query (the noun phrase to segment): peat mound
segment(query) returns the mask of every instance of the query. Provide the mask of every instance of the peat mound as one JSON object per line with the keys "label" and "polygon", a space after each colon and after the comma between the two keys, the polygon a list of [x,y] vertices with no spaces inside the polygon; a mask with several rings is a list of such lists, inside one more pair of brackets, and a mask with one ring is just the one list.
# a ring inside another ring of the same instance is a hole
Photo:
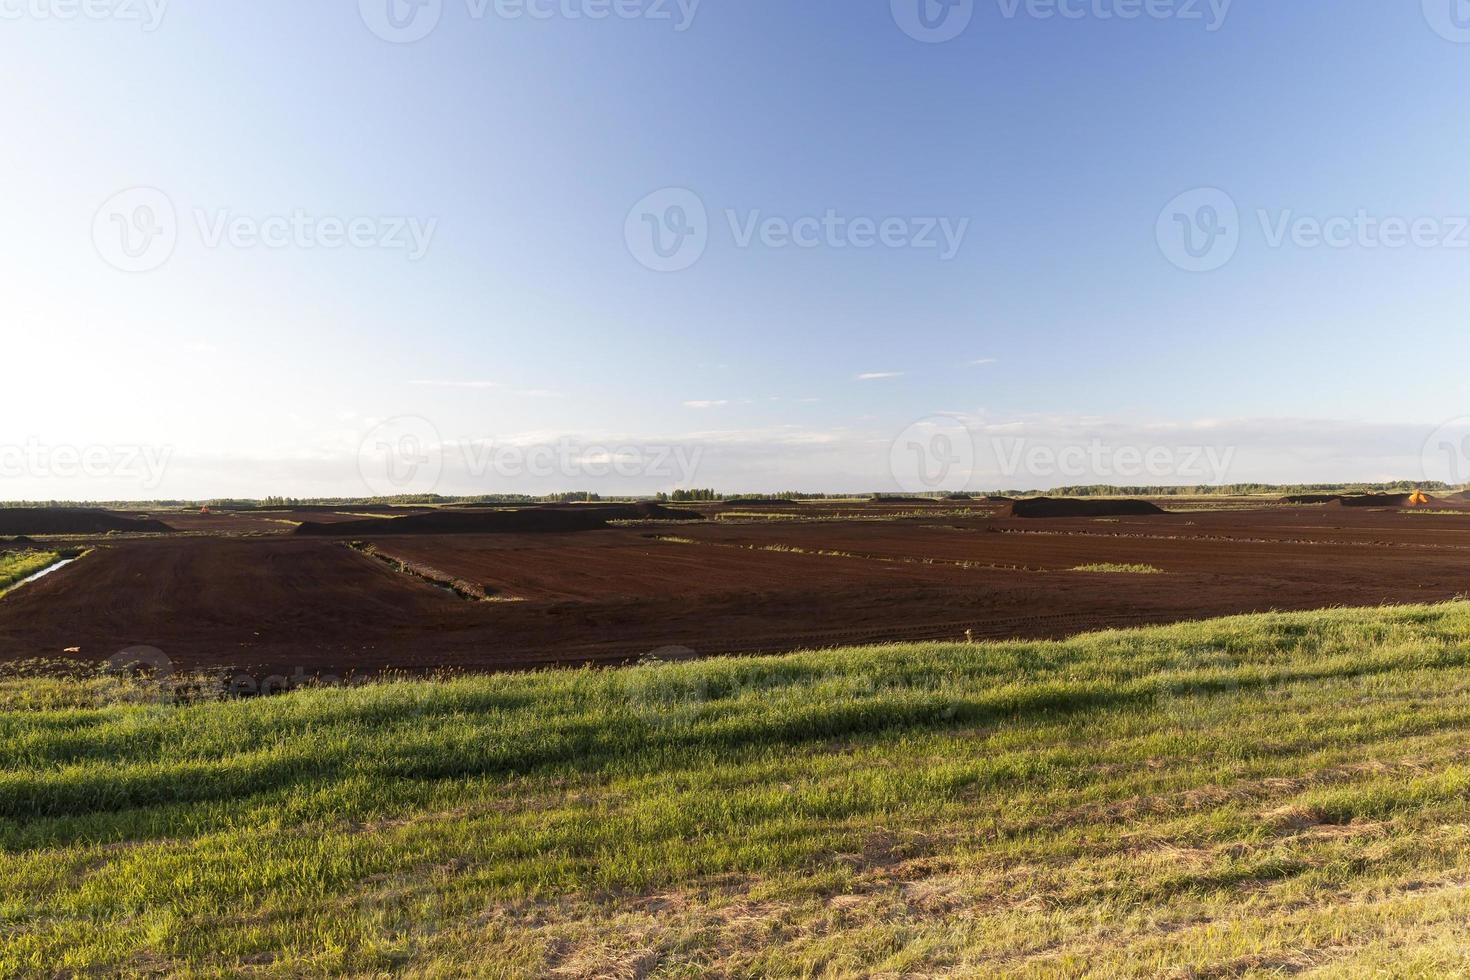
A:
{"label": "peat mound", "polygon": [[703,515],[695,511],[673,508],[651,501],[642,501],[630,503],[581,503],[551,504],[540,507],[526,508],[530,512],[544,512],[564,514],[596,514],[606,521],[625,520],[651,520],[696,521],[704,519]]}
{"label": "peat mound", "polygon": [[0,534],[19,535],[43,534],[49,535],[96,534],[115,532],[150,533],[171,533],[174,529],[163,522],[145,517],[131,517],[115,512],[98,509],[45,508],[0,508]]}
{"label": "peat mound", "polygon": [[654,502],[641,502],[627,505],[604,505],[601,511],[607,520],[650,520],[695,521],[704,520],[704,516],[698,512],[668,507]]}
{"label": "peat mound", "polygon": [[1336,503],[1342,500],[1342,495],[1325,493],[1305,493],[1288,495],[1281,497],[1279,502],[1289,504],[1325,504]]}
{"label": "peat mound", "polygon": [[1136,516],[1160,515],[1166,512],[1154,504],[1145,500],[1122,499],[1054,498],[1041,497],[1013,501],[1004,515],[1021,518],[1057,518],[1080,517]]}
{"label": "peat mound", "polygon": [[[250,508],[246,513],[360,513],[389,515],[414,512],[415,508],[411,506],[405,507],[396,505],[374,504],[355,505],[351,504],[334,505],[311,504]],[[227,512],[231,508],[224,508]]]}
{"label": "peat mound", "polygon": [[330,523],[304,522],[293,533],[302,536],[358,537],[386,535],[411,535],[574,532],[604,529],[614,520],[661,520],[682,521],[703,520],[698,513],[670,509],[657,504],[641,503],[624,505],[530,508],[502,511],[442,511],[398,517]]}
{"label": "peat mound", "polygon": [[1404,493],[1402,494],[1370,494],[1344,495],[1339,498],[1338,503],[1344,507],[1403,507],[1409,502],[1410,494]]}

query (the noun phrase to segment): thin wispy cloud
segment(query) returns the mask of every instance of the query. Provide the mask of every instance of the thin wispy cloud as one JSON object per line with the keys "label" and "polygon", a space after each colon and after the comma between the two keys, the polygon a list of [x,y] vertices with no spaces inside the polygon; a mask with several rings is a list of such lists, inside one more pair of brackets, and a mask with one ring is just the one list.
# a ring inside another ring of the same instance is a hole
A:
{"label": "thin wispy cloud", "polygon": [[904,372],[870,372],[857,375],[856,380],[861,381],[885,380],[898,378],[904,376]]}
{"label": "thin wispy cloud", "polygon": [[684,407],[694,409],[702,410],[726,406],[731,403],[727,400],[694,400],[694,401],[684,401]]}
{"label": "thin wispy cloud", "polygon": [[408,383],[413,386],[459,389],[491,389],[500,387],[499,383],[491,381],[477,380],[467,380],[463,381],[451,380],[437,380],[424,379],[420,380],[412,380]]}
{"label": "thin wispy cloud", "polygon": [[998,363],[998,358],[982,358],[968,362],[972,366],[979,366],[992,365]]}

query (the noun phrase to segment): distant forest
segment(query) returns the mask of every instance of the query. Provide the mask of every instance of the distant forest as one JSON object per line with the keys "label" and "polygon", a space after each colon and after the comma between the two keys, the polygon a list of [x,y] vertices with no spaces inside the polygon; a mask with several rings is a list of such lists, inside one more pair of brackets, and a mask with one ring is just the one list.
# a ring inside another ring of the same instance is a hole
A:
{"label": "distant forest", "polygon": [[[0,502],[2,508],[39,508],[178,509],[207,507],[218,510],[268,510],[301,507],[389,505],[414,507],[457,505],[531,505],[542,503],[621,501],[652,499],[662,502],[738,502],[742,500],[814,500],[885,499],[882,493],[814,493],[791,491],[772,493],[722,493],[712,489],[683,489],[637,497],[605,497],[585,490],[538,496],[510,494],[468,496],[412,495],[381,497],[320,498],[272,496],[256,500],[237,499],[120,501],[18,501]],[[1048,490],[1000,490],[987,493],[1009,497],[1055,496],[1072,497],[1117,496],[1157,497],[1217,495],[1243,496],[1311,494],[1406,493],[1419,489],[1435,494],[1460,489],[1440,481],[1402,481],[1383,483],[1345,483],[1289,484],[1242,483],[1217,486],[1129,486],[1095,485],[1061,487]],[[967,499],[971,493],[912,494],[908,498]],[[972,494],[977,497],[987,495],[982,491]]]}

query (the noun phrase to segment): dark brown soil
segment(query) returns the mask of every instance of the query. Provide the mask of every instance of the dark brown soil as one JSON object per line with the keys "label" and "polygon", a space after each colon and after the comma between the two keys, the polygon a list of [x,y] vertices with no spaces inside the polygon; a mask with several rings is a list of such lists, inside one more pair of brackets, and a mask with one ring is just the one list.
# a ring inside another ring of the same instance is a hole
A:
{"label": "dark brown soil", "polygon": [[361,514],[403,515],[422,511],[427,508],[377,504],[349,505],[302,505],[254,508],[238,511],[240,513],[276,514],[287,513],[298,513],[302,514],[319,513],[333,514],[347,512]]}
{"label": "dark brown soil", "polygon": [[80,535],[103,534],[111,532],[166,533],[174,530],[164,523],[147,518],[141,518],[106,510],[53,508],[0,508],[0,534],[39,535]]}
{"label": "dark brown soil", "polygon": [[1345,507],[1401,507],[1406,505],[1409,499],[1410,494],[1360,494],[1358,495],[1345,495],[1339,498],[1339,503]]}
{"label": "dark brown soil", "polygon": [[1040,498],[1013,501],[1008,508],[1009,516],[1021,518],[1057,518],[1135,516],[1156,515],[1166,513],[1160,507],[1148,501],[1140,500],[1093,498]]}
{"label": "dark brown soil", "polygon": [[[90,555],[0,599],[0,660],[76,658],[99,662],[131,644],[155,645],[184,667],[228,666],[253,672],[364,673],[444,667],[485,670],[631,661],[662,647],[682,645],[703,655],[764,652],[884,641],[1063,636],[1090,630],[1271,610],[1447,600],[1470,592],[1470,513],[1414,513],[1372,508],[1262,507],[1116,517],[1024,518],[955,515],[950,507],[930,518],[874,519],[884,508],[850,503],[803,506],[817,516],[863,511],[865,519],[707,521],[660,527],[618,527],[576,532],[363,536],[386,560],[369,557],[330,537],[240,533],[96,538]],[[1097,564],[1147,564],[1164,575],[1099,574],[1074,570]],[[464,582],[497,601],[470,601],[431,582]]]}
{"label": "dark brown soil", "polygon": [[650,503],[622,505],[579,505],[563,507],[552,506],[500,511],[438,511],[395,518],[346,521],[329,523],[305,522],[294,533],[299,536],[363,537],[386,535],[420,535],[578,532],[605,529],[614,520],[645,520],[696,521],[704,519],[698,513],[673,509]]}

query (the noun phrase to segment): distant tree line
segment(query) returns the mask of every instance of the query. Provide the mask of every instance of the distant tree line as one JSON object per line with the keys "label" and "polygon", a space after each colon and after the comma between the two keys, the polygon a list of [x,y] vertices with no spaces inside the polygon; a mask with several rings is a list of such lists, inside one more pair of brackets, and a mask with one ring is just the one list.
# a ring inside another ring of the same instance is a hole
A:
{"label": "distant tree line", "polygon": [[676,502],[717,501],[725,499],[722,495],[711,489],[680,489],[669,493],[659,492],[655,499],[661,502]]}
{"label": "distant tree line", "polygon": [[[1102,496],[1151,496],[1155,497],[1197,495],[1275,495],[1321,493],[1381,493],[1410,492],[1415,489],[1437,492],[1453,489],[1449,485],[1436,481],[1397,481],[1388,483],[1291,484],[1242,483],[1216,486],[1199,485],[1185,486],[1124,486],[1094,485],[1061,487],[1043,492],[1049,495],[1075,497]],[[1013,496],[1037,495],[1038,491],[1007,491],[1004,495]]]}
{"label": "distant tree line", "polygon": [[[204,500],[161,499],[141,501],[0,501],[0,508],[103,508],[119,510],[196,509],[205,506],[215,510],[287,509],[293,507],[342,507],[368,505],[428,506],[484,504],[488,505],[616,501],[635,501],[648,496],[605,496],[589,491],[572,491],[545,495],[501,494],[458,496],[419,494],[378,497],[296,497],[272,495],[257,499],[219,498]],[[1382,483],[1334,483],[1296,484],[1240,483],[1223,485],[1141,486],[1086,485],[1060,487],[1049,490],[1008,490],[995,492],[1010,498],[1046,495],[1074,497],[1109,496],[1159,497],[1209,495],[1278,495],[1328,493],[1406,493],[1418,489],[1431,493],[1453,491],[1460,488],[1438,481],[1405,480]],[[867,493],[818,493],[791,491],[772,493],[722,493],[712,489],[681,489],[653,495],[659,502],[705,502],[753,500],[805,500],[880,499],[891,495]],[[938,500],[966,499],[969,494],[923,493],[910,495]]]}

